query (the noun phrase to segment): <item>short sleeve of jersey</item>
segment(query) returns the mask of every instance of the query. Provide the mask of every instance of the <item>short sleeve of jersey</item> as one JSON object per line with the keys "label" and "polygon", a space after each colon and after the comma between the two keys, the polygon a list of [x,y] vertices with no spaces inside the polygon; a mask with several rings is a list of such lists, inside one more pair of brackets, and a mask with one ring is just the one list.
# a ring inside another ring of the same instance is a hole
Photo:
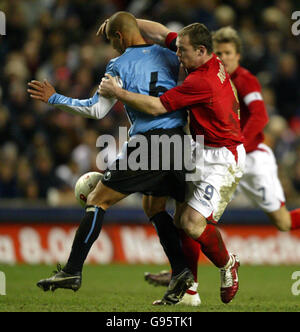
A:
{"label": "short sleeve of jersey", "polygon": [[181,85],[171,89],[163,94],[160,99],[165,108],[170,112],[194,105],[200,103],[209,101],[212,95],[212,90],[209,83],[204,79],[199,78],[197,75],[192,75],[190,74]]}
{"label": "short sleeve of jersey", "polygon": [[114,59],[110,60],[110,61],[106,67],[106,69],[105,73],[107,73],[111,75],[112,76],[118,76],[118,74],[116,69],[115,62],[116,59]]}
{"label": "short sleeve of jersey", "polygon": [[120,87],[123,87],[123,83],[119,76],[119,71],[118,73],[117,67],[115,63],[115,60],[117,59],[112,59],[108,64],[106,68],[106,73],[110,74],[113,77],[117,77],[117,81]]}

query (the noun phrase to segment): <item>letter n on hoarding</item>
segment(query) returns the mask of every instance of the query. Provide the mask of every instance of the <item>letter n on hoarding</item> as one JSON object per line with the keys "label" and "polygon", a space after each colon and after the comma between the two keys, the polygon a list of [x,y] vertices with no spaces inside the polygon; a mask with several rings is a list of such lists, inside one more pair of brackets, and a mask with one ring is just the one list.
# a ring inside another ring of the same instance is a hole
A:
{"label": "letter n on hoarding", "polygon": [[4,12],[0,11],[0,35],[6,35],[6,17]]}
{"label": "letter n on hoarding", "polygon": [[6,277],[4,272],[0,271],[0,295],[6,295]]}

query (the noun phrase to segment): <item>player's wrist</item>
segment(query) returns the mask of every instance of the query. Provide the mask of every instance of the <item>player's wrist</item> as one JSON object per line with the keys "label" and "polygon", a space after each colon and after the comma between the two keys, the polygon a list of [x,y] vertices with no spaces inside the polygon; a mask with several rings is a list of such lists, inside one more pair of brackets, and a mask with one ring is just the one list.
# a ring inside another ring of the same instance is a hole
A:
{"label": "player's wrist", "polygon": [[125,98],[126,90],[125,90],[120,87],[115,87],[114,92],[115,97],[120,100],[123,100]]}
{"label": "player's wrist", "polygon": [[58,93],[54,92],[48,99],[46,102],[49,104],[55,104],[56,97],[59,95]]}

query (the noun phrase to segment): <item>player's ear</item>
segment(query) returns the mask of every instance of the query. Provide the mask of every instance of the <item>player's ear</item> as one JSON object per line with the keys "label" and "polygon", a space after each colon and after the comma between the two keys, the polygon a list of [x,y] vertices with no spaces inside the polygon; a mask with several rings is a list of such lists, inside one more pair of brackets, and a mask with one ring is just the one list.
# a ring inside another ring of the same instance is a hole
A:
{"label": "player's ear", "polygon": [[203,56],[205,54],[206,50],[207,49],[203,46],[201,44],[197,50],[197,54],[200,56]]}
{"label": "player's ear", "polygon": [[119,39],[120,40],[122,36],[120,32],[118,31],[115,32],[115,37]]}

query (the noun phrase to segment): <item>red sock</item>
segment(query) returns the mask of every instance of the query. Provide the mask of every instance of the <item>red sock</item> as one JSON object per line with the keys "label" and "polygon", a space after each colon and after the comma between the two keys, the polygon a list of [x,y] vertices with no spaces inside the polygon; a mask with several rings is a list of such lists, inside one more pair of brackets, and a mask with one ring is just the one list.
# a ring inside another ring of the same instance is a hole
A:
{"label": "red sock", "polygon": [[291,211],[290,210],[291,220],[291,230],[299,229],[300,227],[300,209],[296,209]]}
{"label": "red sock", "polygon": [[220,233],[218,229],[214,225],[208,224],[207,225],[204,231],[201,235],[196,241],[200,243],[202,251],[212,262],[216,267],[220,268],[224,267],[228,262],[230,258],[224,242]]}
{"label": "red sock", "polygon": [[197,278],[198,262],[200,251],[200,244],[190,237],[182,230],[180,230],[180,235],[184,254],[187,260],[188,266],[193,274],[195,282],[197,282]]}

